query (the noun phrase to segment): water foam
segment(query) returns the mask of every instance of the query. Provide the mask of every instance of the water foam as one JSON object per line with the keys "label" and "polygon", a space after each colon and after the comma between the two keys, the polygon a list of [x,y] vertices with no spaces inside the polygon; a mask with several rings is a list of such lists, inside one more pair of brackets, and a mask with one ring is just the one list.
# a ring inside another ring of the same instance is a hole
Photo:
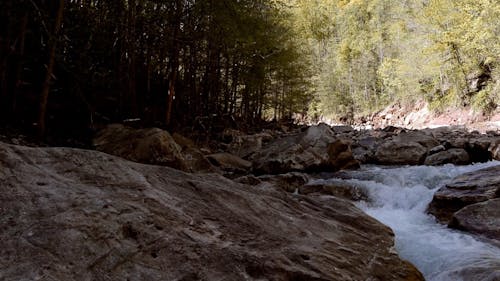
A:
{"label": "water foam", "polygon": [[[446,281],[475,280],[500,280],[500,248],[486,242],[479,240],[468,234],[450,229],[436,222],[433,216],[427,214],[426,210],[436,190],[454,177],[461,174],[500,164],[499,161],[465,166],[446,165],[437,167],[419,166],[391,168],[372,166],[352,173],[353,179],[342,180],[366,191],[370,202],[358,202],[357,205],[368,214],[392,228],[395,234],[396,248],[401,257],[413,263],[424,275],[427,280]],[[331,179],[332,182],[340,179]]]}

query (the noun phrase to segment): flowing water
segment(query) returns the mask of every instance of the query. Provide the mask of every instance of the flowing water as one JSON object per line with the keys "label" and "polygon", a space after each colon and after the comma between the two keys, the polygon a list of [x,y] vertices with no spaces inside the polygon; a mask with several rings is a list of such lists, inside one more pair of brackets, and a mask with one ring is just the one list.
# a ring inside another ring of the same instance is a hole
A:
{"label": "flowing water", "polygon": [[431,201],[435,191],[456,176],[468,172],[500,164],[500,162],[491,162],[467,166],[458,166],[448,165],[437,167],[420,166],[391,168],[373,166],[364,168],[351,174],[354,179],[341,180],[336,178],[325,181],[344,181],[366,191],[370,202],[357,202],[358,206],[368,214],[392,228],[396,236],[396,249],[401,257],[413,263],[424,275],[427,280],[458,281],[462,280],[487,281],[500,280],[500,248],[485,241],[481,241],[468,234],[450,229],[443,225],[436,222],[433,216],[426,214],[426,208]]}

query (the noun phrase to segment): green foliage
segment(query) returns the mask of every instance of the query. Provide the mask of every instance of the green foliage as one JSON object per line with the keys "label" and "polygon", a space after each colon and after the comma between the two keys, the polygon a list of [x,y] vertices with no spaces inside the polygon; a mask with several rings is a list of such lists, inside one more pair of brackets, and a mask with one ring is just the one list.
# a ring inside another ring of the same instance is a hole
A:
{"label": "green foliage", "polygon": [[[498,99],[500,75],[499,67],[500,55],[500,5],[494,0],[421,0],[392,1],[386,0],[147,0],[81,1],[67,1],[62,35],[59,39],[53,83],[49,101],[50,114],[57,115],[55,110],[69,107],[58,118],[65,120],[77,113],[88,123],[138,117],[152,124],[166,124],[167,104],[173,104],[173,118],[178,127],[189,126],[199,116],[234,116],[250,122],[264,118],[287,118],[296,113],[306,113],[316,116],[344,116],[375,111],[395,101],[411,102],[424,97],[435,108],[469,105],[488,111],[495,107]],[[27,125],[33,122],[32,114],[48,57],[47,42],[54,19],[57,1],[24,0],[16,1],[0,1],[0,111],[7,116],[22,117]],[[172,92],[176,94],[172,102],[167,102]]]}
{"label": "green foliage", "polygon": [[[311,114],[343,116],[351,111],[356,113],[375,111],[388,104],[395,102],[412,102],[423,97],[428,100],[433,108],[439,109],[448,106],[459,106],[468,105],[472,102],[478,106],[487,109],[485,96],[495,97],[494,90],[485,89],[486,85],[498,84],[499,77],[496,71],[499,63],[499,39],[500,5],[494,0],[438,0],[422,1],[352,0],[338,1],[326,0],[306,1],[298,1],[294,14],[301,34],[309,43],[308,47],[313,50],[316,75],[313,81],[317,98],[311,110]],[[479,88],[471,86],[473,75],[481,76],[484,81]]]}
{"label": "green foliage", "polygon": [[499,106],[498,102],[500,101],[500,92],[498,91],[493,91],[492,87],[490,85],[489,87],[480,91],[473,97],[472,104],[474,109],[480,111],[487,113],[490,113],[495,110]]}
{"label": "green foliage", "polygon": [[[240,118],[249,123],[262,118],[285,118],[296,112],[303,112],[311,99],[309,49],[302,47],[303,41],[293,26],[288,5],[284,1],[270,0],[177,0],[167,1],[147,0],[81,1],[67,1],[63,28],[57,52],[54,84],[48,105],[58,109],[74,107],[74,111],[68,110],[59,117],[63,120],[75,119],[68,115],[80,111],[85,123],[119,121],[129,118],[139,118],[150,124],[167,125],[171,113],[174,126],[181,127],[192,125],[196,118],[216,115]],[[32,123],[31,117],[26,117],[15,104],[19,100],[27,101],[22,108],[31,109],[36,105],[36,97],[47,56],[46,41],[56,6],[51,1],[29,0],[6,0],[0,6],[0,58],[0,107],[16,108],[12,114],[26,118],[25,123]],[[6,83],[8,79],[17,75],[18,69],[22,72],[25,88],[12,91],[17,81]],[[25,53],[19,56],[20,40],[24,35],[29,41]],[[26,14],[29,20],[27,30],[23,32],[21,19]],[[172,113],[167,109],[173,103]],[[11,46],[17,50],[11,52]]]}

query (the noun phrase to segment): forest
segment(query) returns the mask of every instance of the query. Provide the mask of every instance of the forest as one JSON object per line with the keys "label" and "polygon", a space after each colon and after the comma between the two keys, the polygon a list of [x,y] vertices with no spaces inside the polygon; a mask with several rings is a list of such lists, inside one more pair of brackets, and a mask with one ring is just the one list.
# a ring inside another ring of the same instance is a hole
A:
{"label": "forest", "polygon": [[454,106],[469,106],[486,113],[496,109],[500,100],[500,24],[500,4],[493,0],[211,0],[7,0],[0,3],[0,126],[17,127],[42,138],[48,135],[84,136],[104,124],[134,120],[145,126],[154,126],[175,130],[196,128],[216,131],[229,126],[244,130],[268,121],[291,120],[297,116],[313,121],[322,115],[336,118],[365,114],[376,111],[393,102],[413,102],[420,99],[427,100],[435,111]]}

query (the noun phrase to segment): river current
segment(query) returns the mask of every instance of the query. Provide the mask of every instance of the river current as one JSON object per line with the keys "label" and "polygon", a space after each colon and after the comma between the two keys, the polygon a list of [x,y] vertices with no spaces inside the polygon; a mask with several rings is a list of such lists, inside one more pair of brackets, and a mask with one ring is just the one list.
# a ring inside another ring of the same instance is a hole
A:
{"label": "river current", "polygon": [[355,203],[366,213],[392,228],[395,234],[396,249],[401,257],[411,262],[423,273],[426,280],[437,281],[480,281],[487,281],[500,280],[500,248],[492,244],[463,232],[450,229],[444,225],[437,223],[434,217],[426,213],[427,207],[438,189],[453,178],[464,173],[500,164],[499,161],[465,166],[446,165],[437,167],[421,166],[416,166],[392,168],[376,166],[368,166],[350,173],[351,179],[333,179],[320,181],[344,181],[365,191],[368,195],[369,200]]}

